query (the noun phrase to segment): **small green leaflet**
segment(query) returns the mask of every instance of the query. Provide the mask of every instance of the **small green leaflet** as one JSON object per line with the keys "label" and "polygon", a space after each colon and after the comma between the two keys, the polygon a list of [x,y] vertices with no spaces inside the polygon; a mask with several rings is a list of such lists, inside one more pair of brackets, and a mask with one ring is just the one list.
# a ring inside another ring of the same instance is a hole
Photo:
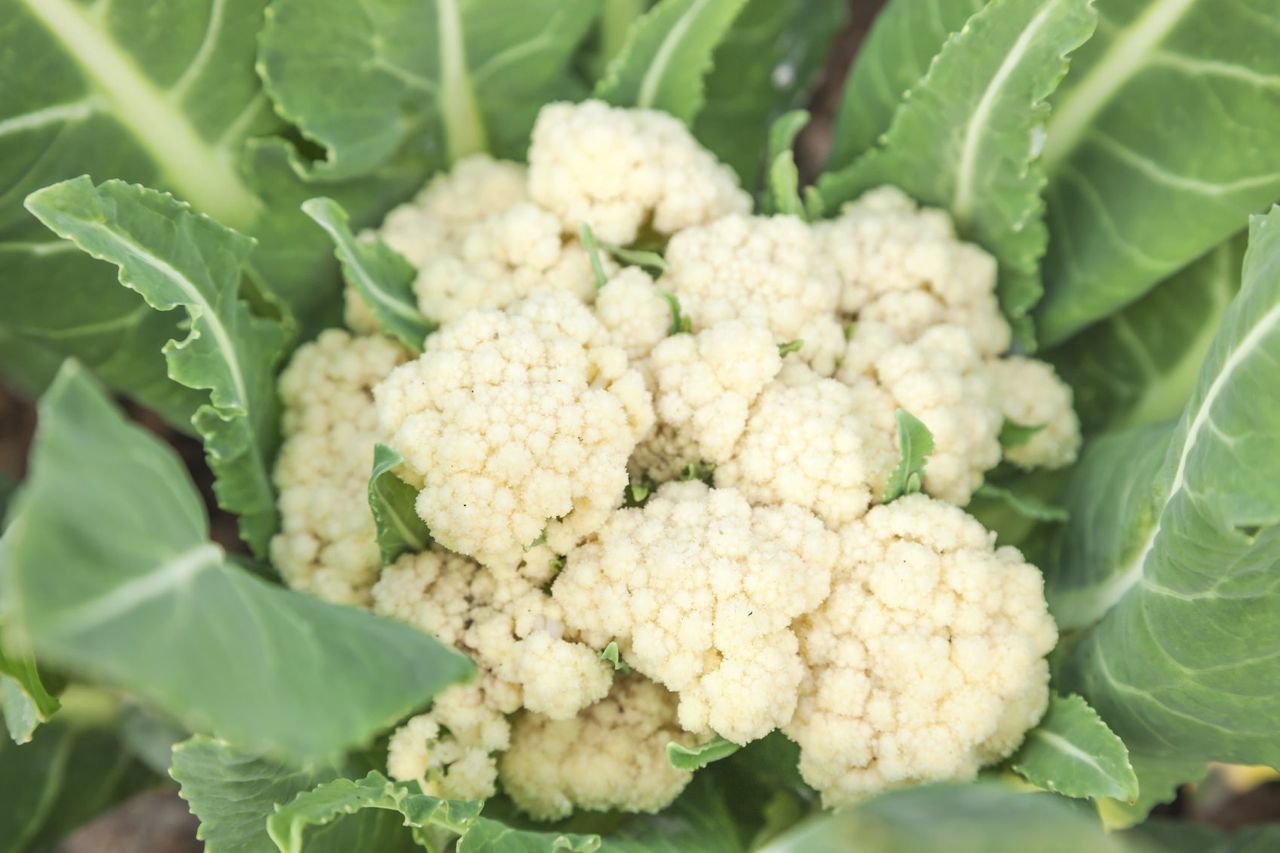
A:
{"label": "small green leaflet", "polygon": [[806,210],[800,194],[799,177],[793,150],[795,139],[809,120],[809,112],[801,109],[786,113],[775,120],[769,131],[768,156],[768,181],[767,208],[769,212],[806,218]]}
{"label": "small green leaflet", "polygon": [[670,762],[675,768],[692,772],[732,755],[742,747],[717,735],[705,743],[689,747],[673,741],[667,744],[667,754]]}
{"label": "small green leaflet", "polygon": [[[234,565],[209,537],[205,507],[177,452],[142,427],[130,424],[83,369],[68,361],[40,403],[39,423],[20,510],[0,539],[7,629],[18,633],[43,664],[130,693],[194,731],[211,732],[248,749],[299,761],[329,760],[422,705],[440,690],[474,672],[469,661],[413,627],[273,585]],[[333,702],[334,683],[343,685],[343,701]],[[87,490],[86,482],[111,485]]]}
{"label": "small green leaflet", "polygon": [[427,524],[416,514],[415,506],[418,490],[398,477],[394,469],[404,462],[403,456],[391,447],[380,442],[375,445],[373,468],[368,487],[369,506],[375,521],[377,542],[383,564],[388,565],[404,554],[424,551],[433,543]]}
{"label": "small green leaflet", "polygon": [[200,214],[168,195],[112,179],[96,187],[86,176],[41,189],[28,197],[25,206],[49,228],[95,258],[118,265],[120,284],[138,292],[156,312],[184,308],[190,319],[190,332],[182,341],[170,340],[163,348],[171,379],[189,388],[209,390],[209,401],[196,410],[191,422],[204,442],[208,462],[216,477],[214,488],[220,507],[239,516],[240,534],[258,556],[264,556],[278,520],[269,468],[278,440],[278,404],[274,384],[274,372],[286,339],[280,322],[255,316],[239,297],[241,277],[254,242]]}
{"label": "small green leaflet", "polygon": [[590,226],[586,223],[582,223],[580,230],[580,239],[588,254],[595,283],[597,289],[604,287],[608,280],[601,257],[599,244]]}
{"label": "small green leaflet", "polygon": [[705,78],[711,69],[714,52],[747,0],[661,0],[632,26],[624,50],[609,64],[593,95],[614,105],[662,110],[689,124],[696,118],[705,101]]}
{"label": "small green leaflet", "polygon": [[699,460],[688,464],[681,468],[677,475],[677,480],[684,482],[698,480],[711,486],[716,466],[714,464]]}
{"label": "small green leaflet", "polygon": [[1003,423],[999,435],[999,441],[1002,448],[1007,450],[1023,446],[1045,427],[1045,424],[1025,425],[1006,419]]}
{"label": "small green leaflet", "polygon": [[1124,743],[1106,725],[1084,699],[1077,695],[1061,696],[1055,693],[1051,697],[1048,711],[1038,725],[1027,734],[1023,745],[1010,761],[1013,769],[1036,786],[1066,796],[1080,798],[1111,798],[1130,802],[1138,796],[1138,781],[1130,764]]}
{"label": "small green leaflet", "polygon": [[259,70],[277,111],[328,151],[328,159],[316,168],[327,179],[366,174],[400,154],[425,171],[445,160],[452,163],[472,153],[488,150],[515,159],[523,155],[537,109],[546,102],[579,94],[581,86],[567,76],[573,54],[599,8],[599,0],[487,0],[482,4],[455,0],[369,0],[357,4],[342,0],[274,0],[260,36]]}
{"label": "small green leaflet", "polygon": [[692,326],[691,318],[683,312],[678,298],[670,291],[659,289],[659,293],[668,304],[671,312],[671,324],[668,330],[669,335],[691,332]]}
{"label": "small green leaflet", "polygon": [[50,692],[37,668],[35,658],[28,652],[8,653],[0,646],[0,706],[9,735],[15,744],[24,744],[30,741],[35,730],[41,724],[47,722],[61,706],[59,700]]}
{"label": "small green leaflet", "polygon": [[895,412],[898,428],[899,462],[891,473],[882,501],[888,503],[903,495],[919,492],[923,484],[924,467],[927,459],[934,449],[933,435],[923,423],[905,410],[899,409]]}
{"label": "small green leaflet", "polygon": [[1070,517],[1065,509],[1048,504],[1038,499],[997,484],[984,482],[974,494],[978,497],[1000,501],[1023,517],[1036,521],[1051,522],[1065,522]]}
{"label": "small green leaflet", "polygon": [[302,210],[326,231],[334,243],[336,256],[342,264],[346,280],[357,292],[376,317],[385,332],[402,342],[414,352],[421,352],[425,338],[437,327],[419,312],[413,286],[417,271],[410,263],[378,237],[357,240],[350,230],[346,213],[337,202],[327,198],[314,198],[303,203]]}
{"label": "small green leaflet", "polygon": [[662,255],[656,251],[621,247],[610,244],[604,244],[603,248],[616,260],[625,265],[637,266],[653,270],[659,273],[666,271],[667,265]]}
{"label": "small green leaflet", "polygon": [[1041,193],[1046,180],[1036,164],[1037,134],[1050,109],[1047,100],[1067,71],[1067,57],[1091,36],[1097,18],[1090,0],[995,0],[968,19],[960,31],[949,37],[925,75],[902,102],[880,144],[845,169],[825,175],[817,184],[828,210],[880,184],[897,185],[919,202],[948,209],[961,236],[992,252],[999,263],[1001,304],[1024,348],[1035,343],[1028,314],[1040,297],[1039,263],[1047,242]]}
{"label": "small green leaflet", "polygon": [[638,479],[631,480],[624,495],[624,507],[640,507],[644,505],[656,487],[654,482],[648,475]]}
{"label": "small green leaflet", "polygon": [[624,675],[628,675],[632,673],[632,668],[622,660],[617,641],[610,641],[600,653],[600,658],[612,664],[615,671]]}
{"label": "small green leaflet", "polygon": [[805,341],[798,339],[778,344],[778,350],[780,357],[785,357],[790,354],[800,351],[803,347]]}

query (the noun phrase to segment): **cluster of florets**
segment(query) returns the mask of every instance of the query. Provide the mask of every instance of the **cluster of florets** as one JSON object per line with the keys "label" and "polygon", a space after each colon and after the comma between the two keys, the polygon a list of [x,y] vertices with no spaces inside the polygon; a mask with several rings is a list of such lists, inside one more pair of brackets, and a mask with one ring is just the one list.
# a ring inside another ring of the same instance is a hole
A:
{"label": "cluster of florets", "polygon": [[[1008,354],[1011,334],[996,302],[993,258],[957,237],[948,218],[887,187],[869,193],[827,222],[755,214],[733,175],[667,114],[588,103],[544,107],[534,131],[528,166],[470,157],[389,216],[379,234],[419,270],[414,289],[423,314],[441,323],[416,356],[379,334],[372,313],[348,296],[348,332],[331,331],[299,350],[283,379],[286,443],[277,472],[284,526],[273,552],[292,585],[413,623],[473,657],[481,677],[449,691],[392,735],[388,772],[442,796],[483,799],[501,786],[529,814],[545,819],[584,809],[660,810],[691,778],[665,760],[668,742],[696,745],[717,735],[744,744],[779,729],[800,745],[802,775],[834,806],[892,785],[967,777],[1013,750],[1047,704],[1046,655],[1057,640],[1038,571],[961,509],[1002,458],[1023,468],[1071,463],[1080,439],[1069,390],[1044,363]],[[364,494],[375,441],[387,442],[406,459],[398,473],[419,490],[415,507],[437,544],[381,567]],[[885,503],[898,448],[898,410],[918,417],[935,439],[917,493]],[[1000,433],[1010,422],[1031,438],[1006,451]],[[601,242],[599,259],[581,242],[585,225]],[[605,649],[635,672],[619,676]]]}

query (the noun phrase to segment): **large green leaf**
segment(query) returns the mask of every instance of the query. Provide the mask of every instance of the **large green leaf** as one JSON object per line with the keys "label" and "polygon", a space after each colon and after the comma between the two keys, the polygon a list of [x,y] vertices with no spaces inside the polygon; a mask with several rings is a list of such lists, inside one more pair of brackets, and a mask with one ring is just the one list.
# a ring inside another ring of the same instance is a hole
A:
{"label": "large green leaf", "polygon": [[1101,0],[1099,34],[1073,61],[1071,73],[1055,97],[1041,159],[1049,180],[1047,191],[1050,243],[1043,267],[1048,292],[1037,318],[1045,340],[1053,344],[1131,301],[1244,226],[1247,215],[1280,198],[1280,153],[1274,143],[1280,132],[1280,52],[1276,51],[1278,9],[1275,0]]}
{"label": "large green leaf", "polygon": [[595,89],[596,96],[615,105],[663,110],[692,125],[705,103],[705,80],[711,69],[713,56],[748,0],[661,0],[632,26],[625,48],[610,65]]}
{"label": "large green leaf", "polygon": [[1208,759],[1280,765],[1280,743],[1273,734],[1280,726],[1280,574],[1280,433],[1277,429],[1276,367],[1280,362],[1280,210],[1252,221],[1241,290],[1225,314],[1187,406],[1177,424],[1158,424],[1108,436],[1092,445],[1074,474],[1064,498],[1072,514],[1057,547],[1048,549],[1044,566],[1051,609],[1072,644],[1060,672],[1062,687],[1080,692],[1127,745],[1142,787],[1141,807],[1170,794],[1173,785]]}
{"label": "large green leaf", "polygon": [[843,90],[826,170],[835,171],[850,165],[863,153],[873,147],[890,126],[894,115],[906,93],[924,77],[932,61],[950,35],[958,31],[987,0],[890,0],[877,15],[858,51]]}
{"label": "large green leaf", "polygon": [[[0,159],[0,329],[26,343],[81,360],[108,384],[158,411],[176,425],[186,424],[205,396],[168,380],[160,349],[179,333],[180,314],[157,314],[140,297],[116,286],[110,268],[53,239],[21,206],[25,196],[45,185],[89,173],[98,181],[113,177],[165,189],[229,226],[260,238],[249,271],[289,307],[307,331],[337,320],[340,306],[337,270],[329,244],[297,207],[316,191],[304,189],[281,139],[248,139],[283,127],[268,103],[253,67],[265,0],[189,0],[172,3],[120,0],[92,5],[74,0],[0,0]],[[363,227],[422,184],[423,174],[388,173],[358,183],[326,187]],[[40,385],[39,363],[26,360],[4,366],[26,386]]]}
{"label": "large green leaf", "polygon": [[1239,286],[1245,240],[1243,235],[1223,244],[1128,307],[1112,315],[1046,354],[1075,391],[1075,406],[1087,431],[1127,427],[1176,418],[1186,403],[1223,314]]}
{"label": "large green leaf", "polygon": [[1037,129],[1048,113],[1047,99],[1067,70],[1067,57],[1091,36],[1096,18],[1091,0],[994,0],[953,35],[898,110],[880,145],[842,171],[827,173],[817,185],[829,208],[880,184],[896,184],[919,201],[949,210],[960,234],[992,251],[999,263],[1000,303],[1025,346],[1033,341],[1027,315],[1040,296],[1039,263],[1047,239],[1041,194],[1045,179],[1035,164]]}
{"label": "large green leaf", "polygon": [[365,174],[404,148],[422,162],[437,163],[489,148],[506,157],[521,157],[538,106],[566,93],[566,68],[599,7],[599,0],[371,0],[359,4],[340,0],[273,0],[261,39],[261,72],[278,110],[329,152],[319,171],[325,178]]}
{"label": "large green leaf", "polygon": [[97,187],[85,176],[40,190],[27,198],[27,208],[53,231],[74,243],[92,257],[118,265],[121,284],[139,293],[154,310],[165,313],[181,306],[189,317],[189,334],[180,342],[171,340],[163,349],[172,380],[191,389],[209,390],[209,403],[196,410],[192,422],[204,443],[220,507],[239,516],[241,537],[262,556],[278,523],[269,468],[278,439],[278,405],[274,385],[275,368],[284,344],[284,331],[277,321],[256,317],[239,296],[242,270],[253,243],[167,195],[118,181],[108,181]]}
{"label": "large green leaf", "polygon": [[1071,797],[1090,798],[1115,798],[1131,801],[1138,796],[1138,781],[1130,764],[1125,746],[1081,697],[1052,694],[1046,715],[1027,735],[1024,744],[1012,758],[1012,768],[1038,787]]}
{"label": "large green leaf", "polygon": [[123,748],[115,736],[101,725],[75,726],[60,721],[40,729],[29,744],[19,746],[0,740],[0,851],[52,850],[55,842],[115,803],[155,782],[155,778]]}
{"label": "large green leaf", "polygon": [[800,0],[791,3],[774,0],[749,0],[715,51],[712,70],[705,79],[706,103],[692,126],[698,139],[737,172],[744,186],[757,189],[762,179],[766,141],[762,129],[788,110],[803,106],[823,66],[826,55],[847,13],[847,5],[839,0]]}
{"label": "large green leaf", "polygon": [[[268,820],[297,796],[339,778],[342,768],[326,764],[306,769],[240,752],[220,741],[196,735],[174,747],[170,774],[181,786],[180,793],[200,822],[197,838],[205,843],[207,853],[274,853],[277,849],[268,832]],[[387,851],[411,847],[412,842],[399,819],[388,813],[368,810],[347,821],[332,822],[307,833],[307,853],[349,853],[353,851]]]}
{"label": "large green leaf", "polygon": [[395,337],[412,350],[421,352],[426,336],[436,327],[419,312],[412,285],[417,272],[415,267],[377,236],[365,240],[357,239],[351,232],[348,215],[337,202],[327,198],[314,198],[303,203],[302,208],[333,240],[336,254],[343,266],[346,279],[371,310],[386,333]]}
{"label": "large green leaf", "polygon": [[[42,400],[30,474],[15,516],[0,542],[6,627],[20,632],[42,662],[133,692],[196,731],[209,731],[243,747],[298,760],[330,758],[424,704],[434,693],[471,671],[470,663],[421,632],[401,624],[274,586],[231,564],[221,548],[209,541],[205,508],[175,452],[141,427],[130,425],[80,367],[68,363]],[[334,701],[334,685],[341,685],[341,701]]]}
{"label": "large green leaf", "polygon": [[926,785],[881,795],[851,810],[824,815],[803,823],[761,849],[761,853],[834,853],[851,850],[860,853],[911,853],[915,851],[944,850],[950,853],[1073,853],[1121,853],[1129,848],[1104,832],[1100,824],[1062,798],[1046,793],[1025,793],[992,783]]}

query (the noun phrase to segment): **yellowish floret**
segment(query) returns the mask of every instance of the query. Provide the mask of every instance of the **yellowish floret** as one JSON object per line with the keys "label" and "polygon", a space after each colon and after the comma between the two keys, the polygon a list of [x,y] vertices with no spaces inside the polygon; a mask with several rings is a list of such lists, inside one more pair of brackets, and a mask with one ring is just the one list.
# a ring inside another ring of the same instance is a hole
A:
{"label": "yellowish floret", "polygon": [[796,625],[808,671],[796,712],[785,731],[801,747],[800,772],[831,807],[846,805],[887,788],[930,781],[973,778],[979,767],[1007,757],[1044,712],[1048,697],[1048,669],[1044,657],[1056,644],[1056,628],[1047,611],[1041,574],[1012,547],[994,548],[994,535],[957,507],[916,494],[876,508],[841,531],[841,553],[826,602]]}
{"label": "yellowish floret", "polygon": [[271,559],[289,585],[337,603],[365,604],[380,565],[373,520],[368,504],[368,485],[375,443],[383,439],[372,397],[372,388],[410,355],[398,344],[385,336],[353,337],[342,330],[329,330],[298,349],[278,382],[282,402],[284,438],[274,472],[282,527],[271,543]]}
{"label": "yellowish floret", "polygon": [[529,192],[535,202],[557,215],[567,233],[576,234],[583,223],[588,224],[600,240],[621,245],[631,244],[646,224],[663,235],[702,224],[729,213],[746,213],[752,207],[749,195],[739,187],[734,173],[697,142],[684,124],[665,112],[617,108],[591,99],[578,104],[554,103],[542,107],[533,130],[529,158]]}
{"label": "yellowish floret", "polygon": [[494,753],[505,750],[510,742],[510,727],[504,716],[487,702],[481,688],[475,685],[456,685],[438,695],[430,712],[410,718],[393,733],[388,743],[387,774],[400,781],[416,781],[426,794],[447,799],[478,800],[490,797],[496,792],[497,765]]}
{"label": "yellowish floret", "polygon": [[794,506],[752,507],[740,493],[692,481],[663,484],[642,509],[616,510],[594,538],[570,552],[551,592],[563,607],[567,624],[598,649],[615,639],[629,665],[680,695],[679,720],[682,729],[699,733],[713,731],[739,744],[761,737],[790,720],[803,670],[791,622],[824,599],[837,540],[813,514]]}
{"label": "yellowish floret", "polygon": [[988,368],[994,384],[994,391],[1005,419],[1020,426],[1040,427],[1025,443],[1004,449],[1004,458],[1023,468],[1060,468],[1073,463],[1076,459],[1081,442],[1080,423],[1073,407],[1072,389],[1058,377],[1052,366],[1045,362],[1020,356],[1012,356],[989,362]]}
{"label": "yellowish floret", "polygon": [[523,713],[514,722],[510,746],[498,763],[503,788],[519,808],[538,820],[550,820],[568,816],[575,808],[597,811],[657,812],[671,803],[690,782],[693,774],[675,768],[667,758],[666,745],[674,741],[691,747],[698,738],[680,729],[676,721],[676,697],[655,683],[634,675],[617,681],[609,696],[569,720],[552,720],[539,714]]}
{"label": "yellowish floret", "polygon": [[653,424],[651,400],[640,374],[629,368],[625,352],[607,343],[607,334],[588,308],[567,293],[550,292],[516,303],[505,310],[470,311],[431,336],[421,357],[397,369],[375,389],[381,424],[423,484],[415,507],[440,544],[494,567],[514,567],[531,544],[543,537],[560,550],[589,533],[620,501],[627,482],[626,462],[639,439]]}
{"label": "yellowish floret", "polygon": [[633,362],[646,359],[654,348],[670,334],[672,323],[671,306],[655,286],[653,279],[648,273],[637,267],[624,267],[597,292],[594,305],[596,317],[607,330],[610,342],[621,348]]}

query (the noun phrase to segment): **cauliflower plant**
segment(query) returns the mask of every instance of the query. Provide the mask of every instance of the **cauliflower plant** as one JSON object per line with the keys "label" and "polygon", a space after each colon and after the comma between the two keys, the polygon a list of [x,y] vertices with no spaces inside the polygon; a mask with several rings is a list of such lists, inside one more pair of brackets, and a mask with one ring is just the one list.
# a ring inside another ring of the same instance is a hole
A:
{"label": "cauliflower plant", "polygon": [[[961,509],[1002,459],[1022,468],[1068,464],[1081,441],[1069,391],[1046,363],[1007,353],[1011,335],[995,299],[996,264],[981,248],[960,241],[945,213],[921,208],[893,187],[873,190],[827,223],[756,214],[731,173],[670,116],[590,102],[542,109],[526,166],[468,157],[387,218],[378,233],[419,271],[413,288],[422,312],[442,324],[416,356],[376,332],[373,313],[349,305],[353,335],[333,330],[299,349],[281,381],[286,439],[276,471],[283,525],[272,551],[291,585],[410,623],[471,656],[480,672],[475,682],[452,688],[392,734],[387,770],[440,796],[483,799],[501,787],[535,819],[561,818],[576,809],[651,811],[667,806],[691,778],[666,761],[666,743],[694,746],[717,736],[742,745],[779,729],[801,746],[800,773],[834,807],[900,784],[967,777],[1010,754],[1046,708],[1047,654],[1057,638],[1038,571]],[[382,566],[365,492],[375,441],[388,442],[405,460],[399,471],[435,544]],[[902,411],[924,423],[935,445],[917,476],[895,478]],[[636,673],[618,677],[603,653],[610,645]],[[588,225],[605,248],[595,259],[579,240]],[[627,263],[641,241],[646,268]]]}

